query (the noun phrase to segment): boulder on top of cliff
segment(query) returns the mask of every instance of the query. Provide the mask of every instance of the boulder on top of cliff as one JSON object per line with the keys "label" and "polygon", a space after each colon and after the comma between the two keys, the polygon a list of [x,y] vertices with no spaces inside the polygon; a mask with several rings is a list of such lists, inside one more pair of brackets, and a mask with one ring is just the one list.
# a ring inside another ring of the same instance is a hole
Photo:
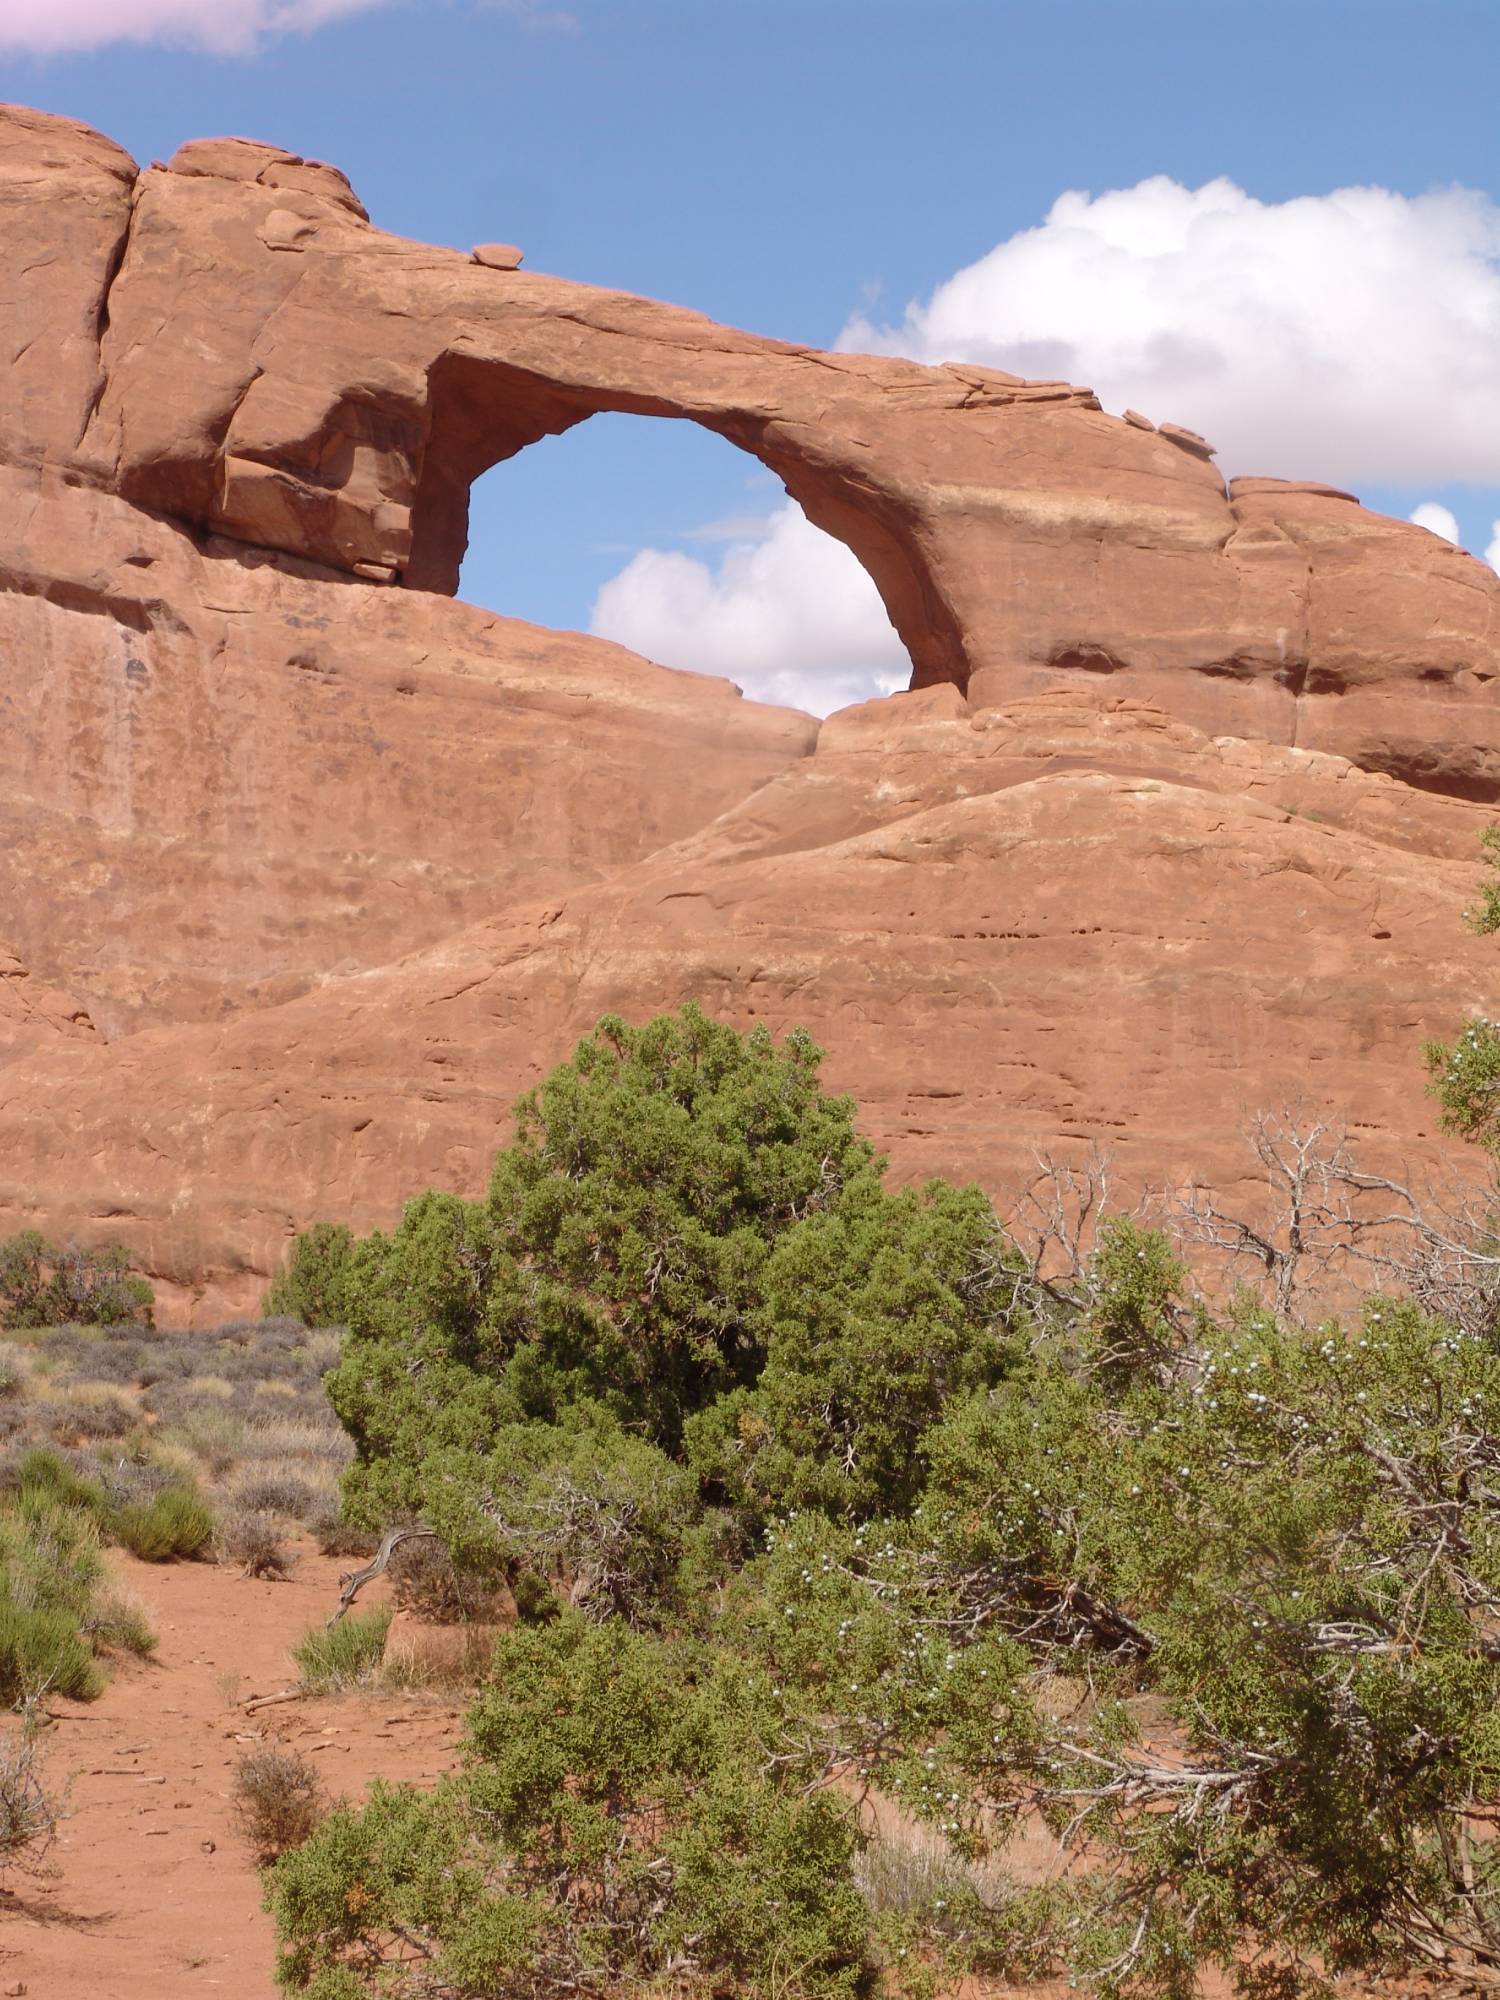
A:
{"label": "boulder on top of cliff", "polygon": [[167,164],[166,171],[183,175],[231,180],[271,188],[290,188],[330,200],[365,223],[370,218],[347,177],[340,169],[321,162],[310,161],[263,142],[234,138],[186,141]]}

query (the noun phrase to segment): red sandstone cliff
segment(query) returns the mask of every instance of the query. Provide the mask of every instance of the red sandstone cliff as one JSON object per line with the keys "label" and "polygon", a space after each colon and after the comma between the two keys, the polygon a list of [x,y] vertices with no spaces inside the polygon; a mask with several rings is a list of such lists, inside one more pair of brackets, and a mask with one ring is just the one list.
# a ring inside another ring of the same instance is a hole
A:
{"label": "red sandstone cliff", "polygon": [[[106,139],[64,120],[0,111],[0,313],[12,357],[0,378],[0,761],[0,1154],[0,1231],[27,1222],[126,1239],[183,1311],[250,1303],[293,1229],[320,1213],[368,1224],[431,1181],[476,1188],[513,1098],[606,1006],[639,1015],[691,995],[736,1018],[809,1025],[899,1168],[1012,1180],[1033,1146],[1110,1145],[1132,1178],[1235,1177],[1244,1115],[1294,1094],[1345,1114],[1384,1163],[1434,1157],[1416,1046],[1485,998],[1489,952],[1456,922],[1500,775],[1500,578],[1436,538],[1318,486],[1220,478],[1201,439],[1104,414],[1086,389],[790,347],[651,302],[482,263],[380,234],[338,173],[244,141],[200,142],[145,174]],[[605,408],[694,418],[757,455],[870,569],[915,660],[917,692],[814,723],[581,636],[545,633],[453,602],[470,480],[496,460]]]}

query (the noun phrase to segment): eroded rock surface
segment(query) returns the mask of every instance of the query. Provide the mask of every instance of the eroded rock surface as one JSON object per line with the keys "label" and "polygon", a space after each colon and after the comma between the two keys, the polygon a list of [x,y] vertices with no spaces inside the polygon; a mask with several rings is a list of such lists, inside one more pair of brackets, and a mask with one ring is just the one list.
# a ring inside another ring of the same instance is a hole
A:
{"label": "eroded rock surface", "polygon": [[[252,1304],[293,1230],[319,1215],[384,1222],[422,1185],[478,1189],[513,1100],[607,1007],[638,1017],[691,996],[737,1020],[810,1027],[902,1175],[936,1171],[1014,1185],[1034,1152],[1108,1146],[1130,1181],[1235,1183],[1247,1115],[1294,1097],[1349,1119],[1376,1164],[1427,1169],[1441,1153],[1419,1073],[1419,1042],[1488,1000],[1493,951],[1457,923],[1500,781],[1500,578],[1439,539],[1319,485],[1220,477],[1209,444],[1176,424],[1104,413],[1086,388],[812,350],[727,329],[677,308],[519,270],[510,245],[459,254],[383,235],[338,170],[247,139],[197,141],[147,172],[87,127],[0,110],[0,321],[10,336],[0,394],[0,1223],[127,1240],[183,1316]],[[913,657],[915,692],[816,723],[578,635],[548,633],[453,602],[473,476],[602,409],[694,419],[750,451],[867,564]]]}
{"label": "eroded rock surface", "polygon": [[1420,1174],[1441,1157],[1417,1051],[1483,996],[1494,952],[1459,926],[1483,810],[1421,794],[1334,756],[1210,738],[1150,708],[1084,689],[975,713],[946,688],[834,717],[816,751],[704,831],[568,896],[497,915],[403,961],[226,1024],[144,1032],[105,1049],[44,1054],[0,1072],[0,1200],[65,1182],[86,1205],[112,1202],[158,1277],[200,1312],[249,1301],[293,1229],[315,1213],[387,1222],[414,1187],[480,1188],[514,1100],[607,1008],[638,1017],[690,997],[740,1022],[804,1023],[830,1051],[829,1081],[853,1091],[902,1176],[943,1171],[1004,1189],[1027,1175],[1035,1147],[1075,1160],[1100,1143],[1125,1182],[1234,1184],[1248,1169],[1240,1133],[1255,1110],[1298,1101],[1357,1122],[1367,1160]]}
{"label": "eroded rock surface", "polygon": [[60,1041],[94,1040],[98,1034],[85,1008],[72,996],[36,981],[23,961],[11,947],[0,940],[0,1065],[37,1049],[50,1049]]}
{"label": "eroded rock surface", "polygon": [[817,725],[793,712],[746,703],[724,680],[664,671],[607,642],[545,631],[449,600],[294,575],[237,544],[207,543],[106,493],[66,486],[57,474],[0,466],[0,633],[0,926],[31,965],[80,994],[108,1033],[150,1023],[212,1018],[286,999],[328,978],[369,969],[503,907],[589,882],[709,821],[812,746]]}

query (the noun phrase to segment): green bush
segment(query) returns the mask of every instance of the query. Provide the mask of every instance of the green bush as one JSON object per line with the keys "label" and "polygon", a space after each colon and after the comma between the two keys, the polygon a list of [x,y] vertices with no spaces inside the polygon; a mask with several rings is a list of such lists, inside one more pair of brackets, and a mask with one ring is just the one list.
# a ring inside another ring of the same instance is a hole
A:
{"label": "green bush", "polygon": [[299,1320],[308,1328],[339,1327],[346,1318],[346,1288],[349,1260],[354,1241],[352,1233],[345,1225],[317,1224],[294,1239],[286,1270],[276,1277],[263,1296],[262,1310],[268,1317],[285,1316]]}
{"label": "green bush", "polygon": [[0,1327],[15,1330],[70,1325],[151,1325],[154,1299],[150,1285],[130,1272],[127,1252],[113,1245],[90,1253],[74,1243],[56,1245],[30,1229],[0,1242]]}
{"label": "green bush", "polygon": [[104,1562],[97,1523],[81,1510],[47,1494],[34,1493],[21,1497],[0,1512],[0,1574],[6,1594],[20,1607],[81,1613],[102,1581]]}
{"label": "green bush", "polygon": [[990,1203],[978,1189],[956,1189],[939,1182],[893,1195],[867,1175],[853,1183],[840,1201],[783,1232],[765,1269],[766,1360],[753,1393],[725,1399],[689,1422],[689,1457],[728,1494],[755,1501],[758,1512],[809,1505],[854,1518],[906,1511],[921,1491],[921,1440],[951,1397],[997,1382],[1015,1357],[1006,1319],[1017,1271]]}
{"label": "green bush", "polygon": [[379,1675],[392,1608],[381,1606],[362,1613],[352,1613],[332,1627],[311,1627],[291,1650],[303,1686],[315,1693],[340,1693],[371,1684]]}
{"label": "green bush", "polygon": [[764,1774],[756,1703],[740,1689],[741,1677],[670,1643],[568,1617],[543,1630],[519,1631],[500,1640],[493,1680],[471,1714],[467,1771],[429,1795],[378,1785],[364,1810],[336,1812],[270,1873],[268,1897],[284,1943],[280,1974],[289,1991],[335,1992],[358,1971],[350,1992],[396,1990],[414,1945],[440,1990],[475,1995],[507,1990],[510,1979],[544,1995],[694,1974],[712,1991],[782,1989],[832,1999],[867,1985],[866,1912],[852,1881],[851,1862],[859,1843],[852,1804]]}
{"label": "green bush", "polygon": [[49,1499],[61,1506],[74,1508],[102,1524],[110,1515],[110,1503],[102,1485],[76,1471],[60,1453],[48,1447],[34,1447],[24,1453],[16,1465],[13,1475],[17,1491],[22,1499]]}
{"label": "green bush", "polygon": [[428,1460],[428,1518],[457,1562],[478,1582],[505,1574],[544,1577],[576,1607],[596,1619],[619,1616],[634,1624],[655,1625],[679,1608],[680,1568],[697,1511],[694,1479],[661,1450],[624,1432],[607,1417],[576,1412],[568,1426],[514,1425],[503,1428],[493,1450],[481,1459],[448,1450]]}
{"label": "green bush", "polygon": [[80,1700],[93,1700],[103,1691],[104,1681],[88,1642],[81,1636],[77,1616],[67,1611],[21,1607],[5,1595],[0,1595],[0,1701],[14,1707],[50,1693]]}
{"label": "green bush", "polygon": [[[516,1139],[499,1157],[484,1204],[431,1193],[410,1205],[396,1233],[355,1243],[341,1266],[347,1339],[328,1391],[357,1448],[343,1491],[350,1518],[370,1526],[416,1515],[439,1527],[455,1556],[518,1576],[546,1576],[575,1603],[650,1624],[670,1609],[682,1563],[696,1579],[724,1534],[742,1541],[776,1507],[812,1503],[856,1516],[910,1505],[920,1485],[919,1441],[949,1395],[998,1380],[1018,1350],[1010,1322],[1018,1269],[984,1195],[941,1185],[894,1195],[881,1186],[882,1164],[854,1129],[851,1103],[819,1088],[820,1051],[798,1033],[778,1048],[762,1030],[741,1036],[690,1007],[636,1030],[609,1019],[518,1109]],[[701,1534],[696,1485],[723,1517]]]}
{"label": "green bush", "polygon": [[[1345,1974],[1403,1982],[1434,1961],[1478,1991],[1500,1958],[1500,1644],[1500,1345],[1408,1300],[1372,1296],[1346,1326],[1304,1326],[1245,1297],[1211,1307],[1162,1233],[1106,1217],[1074,1281],[1053,1284],[1018,1258],[983,1195],[942,1185],[891,1193],[845,1102],[823,1097],[810,1044],[734,1034],[691,1010],[636,1031],[609,1021],[526,1102],[483,1204],[432,1193],[348,1255],[345,1348],[329,1387],[356,1446],[347,1504],[366,1523],[420,1519],[464,1569],[507,1580],[522,1615],[470,1715],[462,1770],[429,1794],[392,1787],[332,1816],[269,1877],[287,1990],[338,2000],[381,1994],[698,1990],[802,1997],[1067,1976],[1105,1996],[1185,1999],[1210,1977],[1262,2000],[1291,2000]],[[298,1649],[310,1686],[372,1679],[386,1628],[368,1646],[354,1619]],[[856,1792],[930,1847],[930,1865],[857,1869]],[[1028,1889],[1006,1885],[1006,1849],[1042,1825],[1061,1843],[1063,1864]],[[1480,1053],[1460,1075],[1482,1127],[1494,1116]]]}
{"label": "green bush", "polygon": [[215,1534],[215,1517],[211,1508],[196,1491],[183,1485],[165,1488],[152,1498],[124,1506],[114,1515],[113,1530],[116,1539],[133,1554],[149,1563],[190,1560],[207,1555]]}
{"label": "green bush", "polygon": [[0,1702],[21,1706],[49,1690],[78,1699],[93,1699],[103,1688],[103,1678],[94,1662],[94,1646],[110,1643],[102,1631],[91,1638],[86,1628],[95,1612],[105,1567],[96,1523],[80,1509],[43,1492],[32,1491],[0,1510]]}
{"label": "green bush", "polygon": [[758,1378],[766,1346],[763,1278],[774,1243],[792,1225],[836,1201],[851,1178],[874,1171],[872,1148],[854,1132],[851,1104],[818,1088],[819,1051],[801,1034],[776,1049],[763,1030],[744,1037],[689,1008],[637,1030],[609,1019],[518,1108],[515,1142],[500,1154],[484,1203],[431,1193],[412,1203],[394,1234],[363,1239],[349,1257],[344,1300],[349,1337],[328,1389],[358,1453],[345,1489],[352,1512],[370,1523],[420,1511],[427,1498],[424,1462],[435,1452],[483,1453],[506,1424],[553,1421],[565,1408],[588,1402],[661,1449],[676,1452],[686,1420],[721,1394]]}

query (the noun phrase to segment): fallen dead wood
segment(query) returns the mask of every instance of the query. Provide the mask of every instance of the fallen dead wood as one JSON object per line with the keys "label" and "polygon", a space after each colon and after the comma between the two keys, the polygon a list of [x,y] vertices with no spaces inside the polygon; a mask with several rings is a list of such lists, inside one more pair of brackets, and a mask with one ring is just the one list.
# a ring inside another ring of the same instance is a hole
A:
{"label": "fallen dead wood", "polygon": [[326,1629],[332,1629],[343,1617],[362,1588],[385,1571],[394,1552],[405,1541],[415,1538],[437,1539],[435,1531],[417,1527],[398,1527],[387,1530],[375,1555],[368,1564],[356,1571],[341,1576],[341,1592],[338,1606],[327,1621]]}

